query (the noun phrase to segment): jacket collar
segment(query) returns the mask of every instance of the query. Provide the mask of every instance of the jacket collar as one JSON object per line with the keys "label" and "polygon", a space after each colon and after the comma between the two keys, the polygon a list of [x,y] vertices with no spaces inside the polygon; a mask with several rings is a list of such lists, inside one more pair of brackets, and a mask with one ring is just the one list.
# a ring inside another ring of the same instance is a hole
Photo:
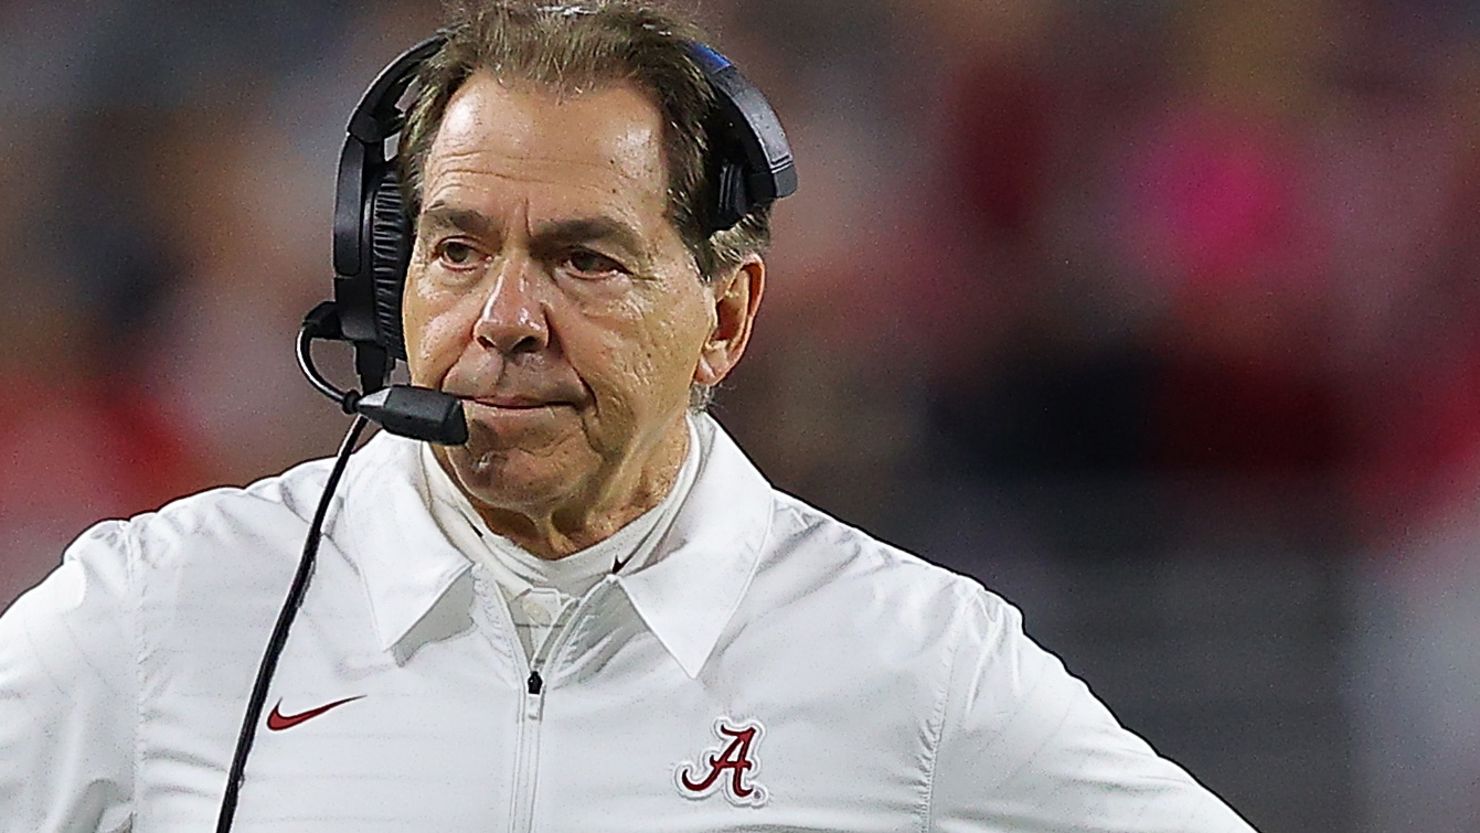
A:
{"label": "jacket collar", "polygon": [[345,478],[342,520],[335,524],[340,548],[358,569],[369,603],[379,647],[388,651],[420,621],[461,575],[471,570],[472,562],[458,551],[439,528],[429,510],[431,496],[419,458],[419,443],[381,431],[355,454]]}
{"label": "jacket collar", "polygon": [[[706,415],[697,418],[702,455],[695,483],[650,561],[642,569],[615,577],[643,621],[691,678],[698,675],[744,595],[756,571],[771,524],[772,494],[770,485],[717,423]],[[369,601],[379,647],[386,651],[402,640],[472,565],[446,538],[429,512],[430,491],[419,461],[419,443],[381,432],[356,453],[346,476],[344,503],[332,537],[359,570]]]}
{"label": "jacket collar", "polygon": [[615,577],[644,621],[691,678],[697,677],[742,599],[756,571],[772,521],[772,487],[721,427],[708,414],[697,418],[702,453],[700,469],[691,490],[648,564],[631,574]]}

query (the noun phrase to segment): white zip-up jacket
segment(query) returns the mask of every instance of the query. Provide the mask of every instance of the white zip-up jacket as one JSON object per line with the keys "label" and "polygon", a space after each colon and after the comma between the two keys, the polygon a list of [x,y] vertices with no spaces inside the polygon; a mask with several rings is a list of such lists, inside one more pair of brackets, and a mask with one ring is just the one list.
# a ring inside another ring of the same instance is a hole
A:
{"label": "white zip-up jacket", "polygon": [[[1018,611],[976,583],[886,545],[774,490],[712,420],[702,418],[703,464],[692,490],[654,557],[641,570],[607,577],[585,596],[530,668],[498,591],[442,534],[429,514],[417,443],[381,433],[353,456],[331,515],[314,577],[276,672],[248,765],[234,831],[281,833],[692,833],[720,831],[1122,831],[1140,833],[1246,833],[1252,829],[1216,797],[1121,726],[1078,680],[1022,633]],[[105,831],[192,833],[214,829],[232,749],[259,660],[295,568],[330,463],[320,459],[248,487],[204,492],[143,516],[96,525],[70,546],[59,569],[0,616],[0,832]]]}

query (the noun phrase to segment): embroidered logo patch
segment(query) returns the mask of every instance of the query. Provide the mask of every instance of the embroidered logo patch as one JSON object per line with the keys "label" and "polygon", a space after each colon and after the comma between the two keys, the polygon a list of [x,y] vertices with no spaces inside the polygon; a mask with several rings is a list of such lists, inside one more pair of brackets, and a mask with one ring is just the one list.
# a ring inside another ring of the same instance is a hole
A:
{"label": "embroidered logo patch", "polygon": [[759,766],[756,749],[764,733],[764,728],[758,720],[738,722],[723,717],[715,721],[713,730],[719,741],[717,745],[705,750],[698,763],[686,761],[675,768],[675,782],[681,794],[690,799],[703,799],[721,790],[729,802],[735,805],[757,807],[764,805],[769,797],[765,787],[755,781]]}
{"label": "embroidered logo patch", "polygon": [[314,709],[293,715],[285,715],[280,712],[281,699],[269,715],[266,724],[271,731],[282,731],[319,716],[337,707],[363,698],[365,694],[332,702]]}

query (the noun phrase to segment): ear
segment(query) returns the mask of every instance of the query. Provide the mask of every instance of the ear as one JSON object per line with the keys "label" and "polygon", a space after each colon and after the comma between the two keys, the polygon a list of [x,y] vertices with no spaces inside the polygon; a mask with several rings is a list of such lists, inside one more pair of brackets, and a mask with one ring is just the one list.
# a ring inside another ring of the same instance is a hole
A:
{"label": "ear", "polygon": [[738,362],[746,348],[765,285],[765,264],[759,255],[750,255],[740,264],[718,277],[709,288],[713,301],[713,327],[701,350],[693,381],[699,385],[712,386],[723,380]]}

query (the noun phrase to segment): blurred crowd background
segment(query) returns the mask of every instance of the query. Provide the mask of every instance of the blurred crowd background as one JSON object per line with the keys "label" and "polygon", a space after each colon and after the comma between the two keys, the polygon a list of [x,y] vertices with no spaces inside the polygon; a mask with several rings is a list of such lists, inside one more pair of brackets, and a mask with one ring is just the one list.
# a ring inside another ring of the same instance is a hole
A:
{"label": "blurred crowd background", "polygon": [[[778,208],[770,284],[751,352],[713,409],[777,485],[928,558],[970,573],[1025,610],[1028,630],[1092,686],[1125,723],[1221,794],[1263,831],[1475,833],[1480,827],[1480,27],[1474,0],[707,0],[698,8],[721,44],[769,94],[793,138],[803,189]],[[0,0],[0,607],[46,574],[69,541],[96,519],[127,516],[214,484],[242,484],[335,449],[346,420],[299,378],[291,345],[302,314],[330,294],[329,235],[334,167],[347,112],[381,64],[439,23],[435,2]]]}

